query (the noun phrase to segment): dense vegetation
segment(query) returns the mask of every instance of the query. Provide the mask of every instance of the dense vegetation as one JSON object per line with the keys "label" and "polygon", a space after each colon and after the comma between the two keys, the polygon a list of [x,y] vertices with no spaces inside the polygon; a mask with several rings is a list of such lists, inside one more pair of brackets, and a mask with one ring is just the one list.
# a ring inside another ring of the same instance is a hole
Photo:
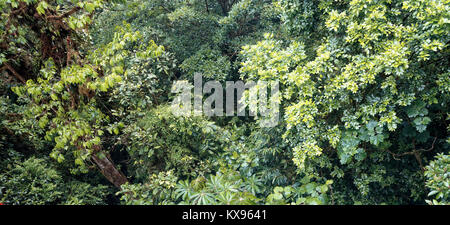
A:
{"label": "dense vegetation", "polygon": [[[450,111],[450,0],[442,0],[141,0],[119,1],[94,0],[0,0],[1,19],[0,24],[0,203],[8,204],[450,204]],[[193,83],[195,73],[202,73],[205,81],[279,81],[281,94],[275,97],[280,103],[280,121],[276,127],[260,127],[256,116],[212,117],[200,116],[176,117],[169,106],[176,95],[170,91],[174,81],[186,80]]]}

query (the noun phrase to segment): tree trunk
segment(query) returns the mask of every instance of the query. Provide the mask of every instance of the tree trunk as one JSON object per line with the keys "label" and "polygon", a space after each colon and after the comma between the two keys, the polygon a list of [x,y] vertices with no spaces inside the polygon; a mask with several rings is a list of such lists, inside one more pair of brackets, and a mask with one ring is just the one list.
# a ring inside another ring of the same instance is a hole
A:
{"label": "tree trunk", "polygon": [[115,186],[119,188],[120,188],[121,185],[125,183],[129,181],[127,179],[115,166],[111,159],[110,161],[109,155],[102,158],[98,157],[95,153],[91,157],[91,158],[95,163],[98,167],[101,173]]}

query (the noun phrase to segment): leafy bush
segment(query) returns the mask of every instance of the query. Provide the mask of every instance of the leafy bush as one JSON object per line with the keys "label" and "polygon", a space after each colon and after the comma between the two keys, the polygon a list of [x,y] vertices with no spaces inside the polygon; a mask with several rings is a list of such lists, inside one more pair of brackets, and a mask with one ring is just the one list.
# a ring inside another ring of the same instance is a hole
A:
{"label": "leafy bush", "polygon": [[0,201],[6,204],[19,205],[66,204],[105,204],[108,191],[108,187],[103,185],[94,186],[90,184],[78,181],[70,181],[63,179],[62,175],[43,159],[33,157],[13,165],[10,164],[8,169],[0,174]]}
{"label": "leafy bush", "polygon": [[125,204],[130,205],[153,205],[160,204],[165,205],[170,204],[174,204],[173,200],[174,200],[173,196],[176,183],[177,179],[174,175],[172,170],[165,172],[160,172],[157,174],[153,174],[149,177],[149,181],[144,184],[139,183],[133,184],[125,184],[121,186],[121,191],[116,194],[121,195],[121,199]]}
{"label": "leafy bush", "polygon": [[446,205],[450,204],[450,155],[438,154],[435,158],[435,160],[431,161],[426,168],[425,175],[427,178],[426,186],[431,190],[427,196],[432,196],[435,198],[432,200],[425,200],[429,204],[436,205],[441,204]]}
{"label": "leafy bush", "polygon": [[[149,174],[157,173],[163,171],[174,170],[175,176],[194,177],[201,176],[210,170],[214,162],[209,160],[219,155],[227,141],[227,131],[202,117],[176,117],[171,112],[171,107],[163,105],[150,110],[145,116],[123,130],[124,134],[120,143],[127,147],[127,151],[131,158],[131,173],[139,180],[145,180]],[[220,132],[223,135],[215,135]]]}

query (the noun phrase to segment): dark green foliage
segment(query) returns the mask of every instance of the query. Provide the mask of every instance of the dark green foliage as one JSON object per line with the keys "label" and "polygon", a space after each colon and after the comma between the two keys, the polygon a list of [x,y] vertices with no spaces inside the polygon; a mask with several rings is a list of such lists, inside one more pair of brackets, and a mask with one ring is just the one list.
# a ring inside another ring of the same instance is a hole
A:
{"label": "dark green foliage", "polygon": [[[211,167],[215,162],[211,160],[220,155],[225,145],[228,141],[228,132],[202,117],[177,117],[172,114],[170,106],[160,106],[149,111],[147,115],[125,128],[121,144],[123,144],[130,156],[130,166],[136,179],[141,181],[145,181],[149,174],[172,170],[175,175],[181,178],[190,178],[200,176],[204,176],[206,172],[210,171]],[[222,135],[215,135],[218,133]]]}
{"label": "dark green foliage", "polygon": [[51,204],[106,204],[106,197],[110,191],[108,187],[104,185],[95,185],[70,179],[64,179],[62,175],[46,161],[42,159],[32,157],[22,162],[12,161],[7,165],[2,167],[2,172],[0,175],[0,201],[6,204],[34,205]]}

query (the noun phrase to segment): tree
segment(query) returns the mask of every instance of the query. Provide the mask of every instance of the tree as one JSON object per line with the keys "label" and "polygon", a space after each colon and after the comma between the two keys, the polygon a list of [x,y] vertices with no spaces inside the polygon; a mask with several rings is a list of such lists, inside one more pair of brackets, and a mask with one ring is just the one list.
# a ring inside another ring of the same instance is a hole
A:
{"label": "tree", "polygon": [[[439,125],[446,123],[446,115],[442,113],[448,111],[448,83],[443,82],[448,76],[448,37],[445,30],[449,28],[445,20],[448,15],[448,5],[443,1],[417,3],[410,1],[353,1],[346,4],[332,4],[328,1],[323,1],[318,5],[321,12],[327,15],[316,29],[325,29],[319,42],[312,47],[317,50],[312,55],[308,55],[302,44],[294,40],[277,41],[275,36],[269,35],[262,41],[255,45],[245,46],[243,50],[244,60],[241,72],[251,79],[280,79],[284,88],[284,110],[288,130],[283,137],[293,144],[294,152],[293,159],[300,171],[307,171],[308,164],[324,160],[324,154],[332,158],[337,157],[342,165],[366,160],[382,151],[397,160],[401,157],[414,156],[417,161],[418,169],[423,168],[424,155],[428,150],[441,151],[448,148],[446,130]],[[287,1],[280,1],[279,5],[283,6]]]}
{"label": "tree", "polygon": [[[164,49],[153,43],[146,45],[136,45],[133,53],[125,47],[138,41],[139,33],[132,33],[129,26],[125,24],[114,37],[112,42],[94,51],[83,52],[77,47],[87,44],[79,38],[88,38],[87,30],[93,12],[102,5],[102,1],[81,2],[75,1],[69,5],[43,1],[13,1],[10,3],[2,5],[2,9],[8,13],[8,19],[4,24],[6,37],[1,39],[7,49],[4,65],[13,75],[18,72],[11,67],[9,63],[28,70],[31,75],[24,86],[18,86],[13,88],[16,94],[22,97],[27,101],[29,106],[24,119],[38,120],[40,128],[46,128],[45,140],[55,142],[51,157],[62,163],[69,154],[79,167],[71,170],[86,172],[87,168],[85,161],[92,161],[106,178],[117,187],[127,182],[127,178],[114,164],[109,155],[109,151],[102,148],[102,142],[100,138],[104,133],[107,126],[116,134],[122,123],[108,124],[110,118],[99,105],[102,101],[101,96],[122,80],[122,76],[127,76],[127,71],[124,67],[124,58],[135,55],[139,58],[158,57]],[[40,51],[33,48],[23,52],[27,45],[40,46]],[[19,36],[10,40],[11,34]],[[20,80],[24,81],[19,74],[15,76]],[[28,66],[28,60],[34,63]],[[28,30],[34,31],[30,33],[24,33]]]}

